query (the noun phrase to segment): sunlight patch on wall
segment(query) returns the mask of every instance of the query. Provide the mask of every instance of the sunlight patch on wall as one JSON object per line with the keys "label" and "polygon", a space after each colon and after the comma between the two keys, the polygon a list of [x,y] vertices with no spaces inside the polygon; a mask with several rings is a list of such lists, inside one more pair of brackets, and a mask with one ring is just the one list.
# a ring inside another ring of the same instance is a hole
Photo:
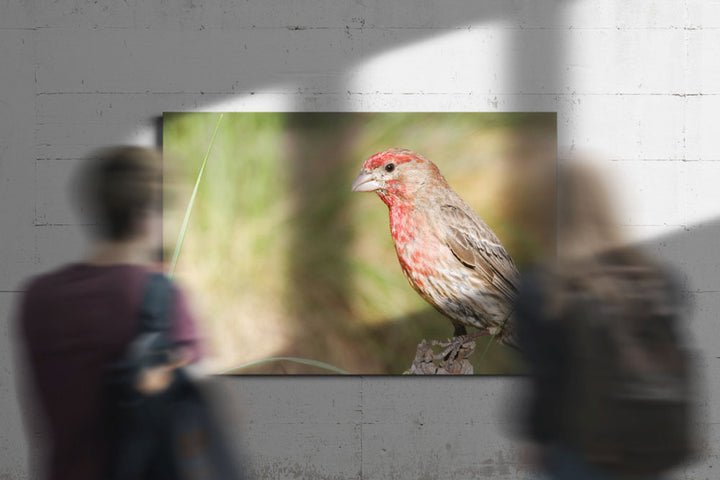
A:
{"label": "sunlight patch on wall", "polygon": [[[348,89],[363,97],[362,107],[367,110],[380,111],[404,110],[409,111],[447,111],[449,106],[455,111],[469,111],[478,110],[477,105],[489,106],[481,110],[496,110],[483,100],[486,96],[491,98],[504,93],[511,83],[509,76],[508,41],[512,32],[499,23],[457,30],[384,52],[357,66]],[[403,30],[386,30],[373,35],[396,36],[398,43],[402,42]],[[450,98],[463,95],[465,102],[437,101],[437,97]],[[369,37],[363,40],[370,45],[374,42],[392,43],[386,38],[373,38]],[[467,102],[467,95],[478,95],[478,101]]]}

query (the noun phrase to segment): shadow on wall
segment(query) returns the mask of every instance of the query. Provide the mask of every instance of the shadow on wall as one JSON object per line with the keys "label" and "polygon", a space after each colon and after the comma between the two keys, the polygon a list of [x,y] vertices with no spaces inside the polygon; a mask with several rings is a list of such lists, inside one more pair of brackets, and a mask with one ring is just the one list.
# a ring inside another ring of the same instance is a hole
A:
{"label": "shadow on wall", "polygon": [[[688,227],[680,227],[677,232],[642,242],[641,245],[663,262],[670,266],[679,275],[687,293],[690,306],[694,312],[694,316],[717,314],[717,308],[720,304],[720,257],[717,252],[720,235],[720,219],[715,219]],[[717,349],[717,339],[712,335],[716,330],[712,321],[702,322],[693,321],[693,325],[704,326],[712,331],[694,331],[700,347]],[[713,309],[708,303],[715,301]]]}
{"label": "shadow on wall", "polygon": [[[718,253],[718,239],[720,239],[720,217],[682,229],[672,234],[666,235],[644,242],[643,246],[672,268],[680,278],[686,302],[687,319],[680,323],[683,327],[681,333],[686,334],[689,346],[693,352],[698,373],[695,385],[697,389],[697,402],[700,408],[696,415],[696,419],[707,419],[711,414],[711,398],[713,385],[710,381],[711,362],[717,362],[720,357],[718,350],[720,343],[720,336],[717,326],[717,317],[720,310],[720,257]],[[698,431],[699,438],[709,439],[712,432],[707,421],[695,421],[695,427]],[[705,462],[703,456],[712,452],[712,446],[704,443],[699,462]]]}
{"label": "shadow on wall", "polygon": [[[447,72],[447,84],[458,78],[479,73],[489,73],[487,79],[507,79],[496,94],[559,93],[559,59],[564,58],[563,46],[553,26],[558,25],[570,0],[548,2],[508,2],[504,0],[473,2],[453,0],[439,7],[432,3],[419,4],[411,0],[402,0],[394,2],[356,2],[352,5],[319,10],[317,3],[303,2],[286,6],[269,21],[257,7],[240,5],[216,19],[212,9],[202,9],[209,13],[189,12],[178,7],[163,6],[165,17],[176,15],[181,26],[187,29],[205,30],[205,23],[216,22],[223,36],[227,32],[234,33],[212,52],[205,52],[191,64],[159,59],[169,65],[160,64],[157,72],[172,83],[173,91],[197,91],[186,88],[182,73],[189,67],[214,73],[206,78],[202,92],[205,98],[198,101],[197,110],[232,100],[227,96],[236,93],[240,95],[258,93],[264,89],[282,87],[291,99],[304,96],[339,95],[333,108],[345,110],[343,98],[352,91],[357,67],[381,54],[426,41],[455,30],[486,30],[491,34],[477,43],[476,49],[491,58],[501,58],[505,64],[500,72],[475,72],[466,70],[479,67],[458,64],[456,70]],[[401,93],[413,93],[417,80],[437,66],[400,61],[396,71],[387,72],[388,78]],[[498,45],[492,42],[500,37],[509,40],[502,52],[487,51]],[[430,93],[444,93],[448,87],[441,85],[422,89]],[[188,54],[194,54],[191,48],[200,48],[197,43],[188,47]],[[402,91],[403,77],[411,87]],[[469,54],[471,48],[456,53]],[[185,75],[189,79],[197,79],[197,75]]]}

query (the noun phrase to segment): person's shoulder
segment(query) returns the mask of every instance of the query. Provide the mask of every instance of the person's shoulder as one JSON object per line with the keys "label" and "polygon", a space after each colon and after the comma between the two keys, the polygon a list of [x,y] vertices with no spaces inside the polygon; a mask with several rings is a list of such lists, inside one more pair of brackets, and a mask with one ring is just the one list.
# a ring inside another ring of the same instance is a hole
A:
{"label": "person's shoulder", "polygon": [[186,290],[181,283],[174,279],[167,277],[168,286],[170,293],[172,299],[175,304],[176,308],[179,308],[184,311],[188,309],[187,308],[188,296]]}
{"label": "person's shoulder", "polygon": [[63,285],[63,280],[67,275],[67,273],[73,269],[75,264],[66,264],[54,269],[27,277],[19,286],[21,293],[16,308],[15,317],[20,329],[26,330],[31,324],[35,324],[43,315],[40,313],[49,300],[57,296],[56,292],[59,285]]}
{"label": "person's shoulder", "polygon": [[33,296],[40,295],[44,292],[71,291],[79,291],[111,285],[121,285],[125,288],[133,291],[141,288],[149,275],[153,273],[153,267],[144,265],[119,264],[115,265],[96,265],[79,262],[66,264],[51,271],[31,276],[22,283],[21,290],[25,296]]}
{"label": "person's shoulder", "polygon": [[35,274],[25,279],[20,286],[20,290],[27,296],[57,285],[65,276],[75,268],[79,264],[73,263],[69,263],[45,272]]}
{"label": "person's shoulder", "polygon": [[688,280],[686,274],[682,271],[671,265],[661,264],[659,267],[658,274],[663,280],[664,291],[666,295],[664,298],[669,301],[673,307],[680,307],[681,312],[684,308],[686,313],[692,312],[693,308],[693,304],[692,297],[688,290]]}

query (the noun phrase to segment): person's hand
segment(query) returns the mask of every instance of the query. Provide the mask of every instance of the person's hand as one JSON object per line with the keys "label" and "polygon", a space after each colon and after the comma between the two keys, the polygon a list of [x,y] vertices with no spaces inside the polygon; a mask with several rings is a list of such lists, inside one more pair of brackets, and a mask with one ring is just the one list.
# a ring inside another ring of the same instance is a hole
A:
{"label": "person's hand", "polygon": [[136,383],[136,389],[141,393],[145,395],[152,395],[157,394],[167,389],[172,381],[174,370],[183,366],[189,363],[190,357],[185,351],[181,350],[175,354],[176,359],[170,363],[153,367],[142,369],[139,373]]}
{"label": "person's hand", "polygon": [[136,389],[144,395],[153,395],[164,391],[170,384],[172,380],[172,375],[175,368],[169,365],[162,365],[143,369],[139,373],[136,383]]}

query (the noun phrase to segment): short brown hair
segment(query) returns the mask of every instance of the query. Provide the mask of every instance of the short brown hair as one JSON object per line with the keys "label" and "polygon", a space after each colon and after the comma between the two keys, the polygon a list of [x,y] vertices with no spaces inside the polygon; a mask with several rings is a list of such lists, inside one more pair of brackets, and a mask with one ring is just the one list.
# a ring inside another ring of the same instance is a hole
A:
{"label": "short brown hair", "polygon": [[154,208],[160,208],[162,197],[162,157],[159,151],[149,148],[134,146],[120,146],[99,150],[90,156],[84,173],[80,178],[81,182],[80,193],[92,216],[93,223],[97,223],[99,236],[113,240],[125,240],[135,232],[137,219],[144,213]]}

